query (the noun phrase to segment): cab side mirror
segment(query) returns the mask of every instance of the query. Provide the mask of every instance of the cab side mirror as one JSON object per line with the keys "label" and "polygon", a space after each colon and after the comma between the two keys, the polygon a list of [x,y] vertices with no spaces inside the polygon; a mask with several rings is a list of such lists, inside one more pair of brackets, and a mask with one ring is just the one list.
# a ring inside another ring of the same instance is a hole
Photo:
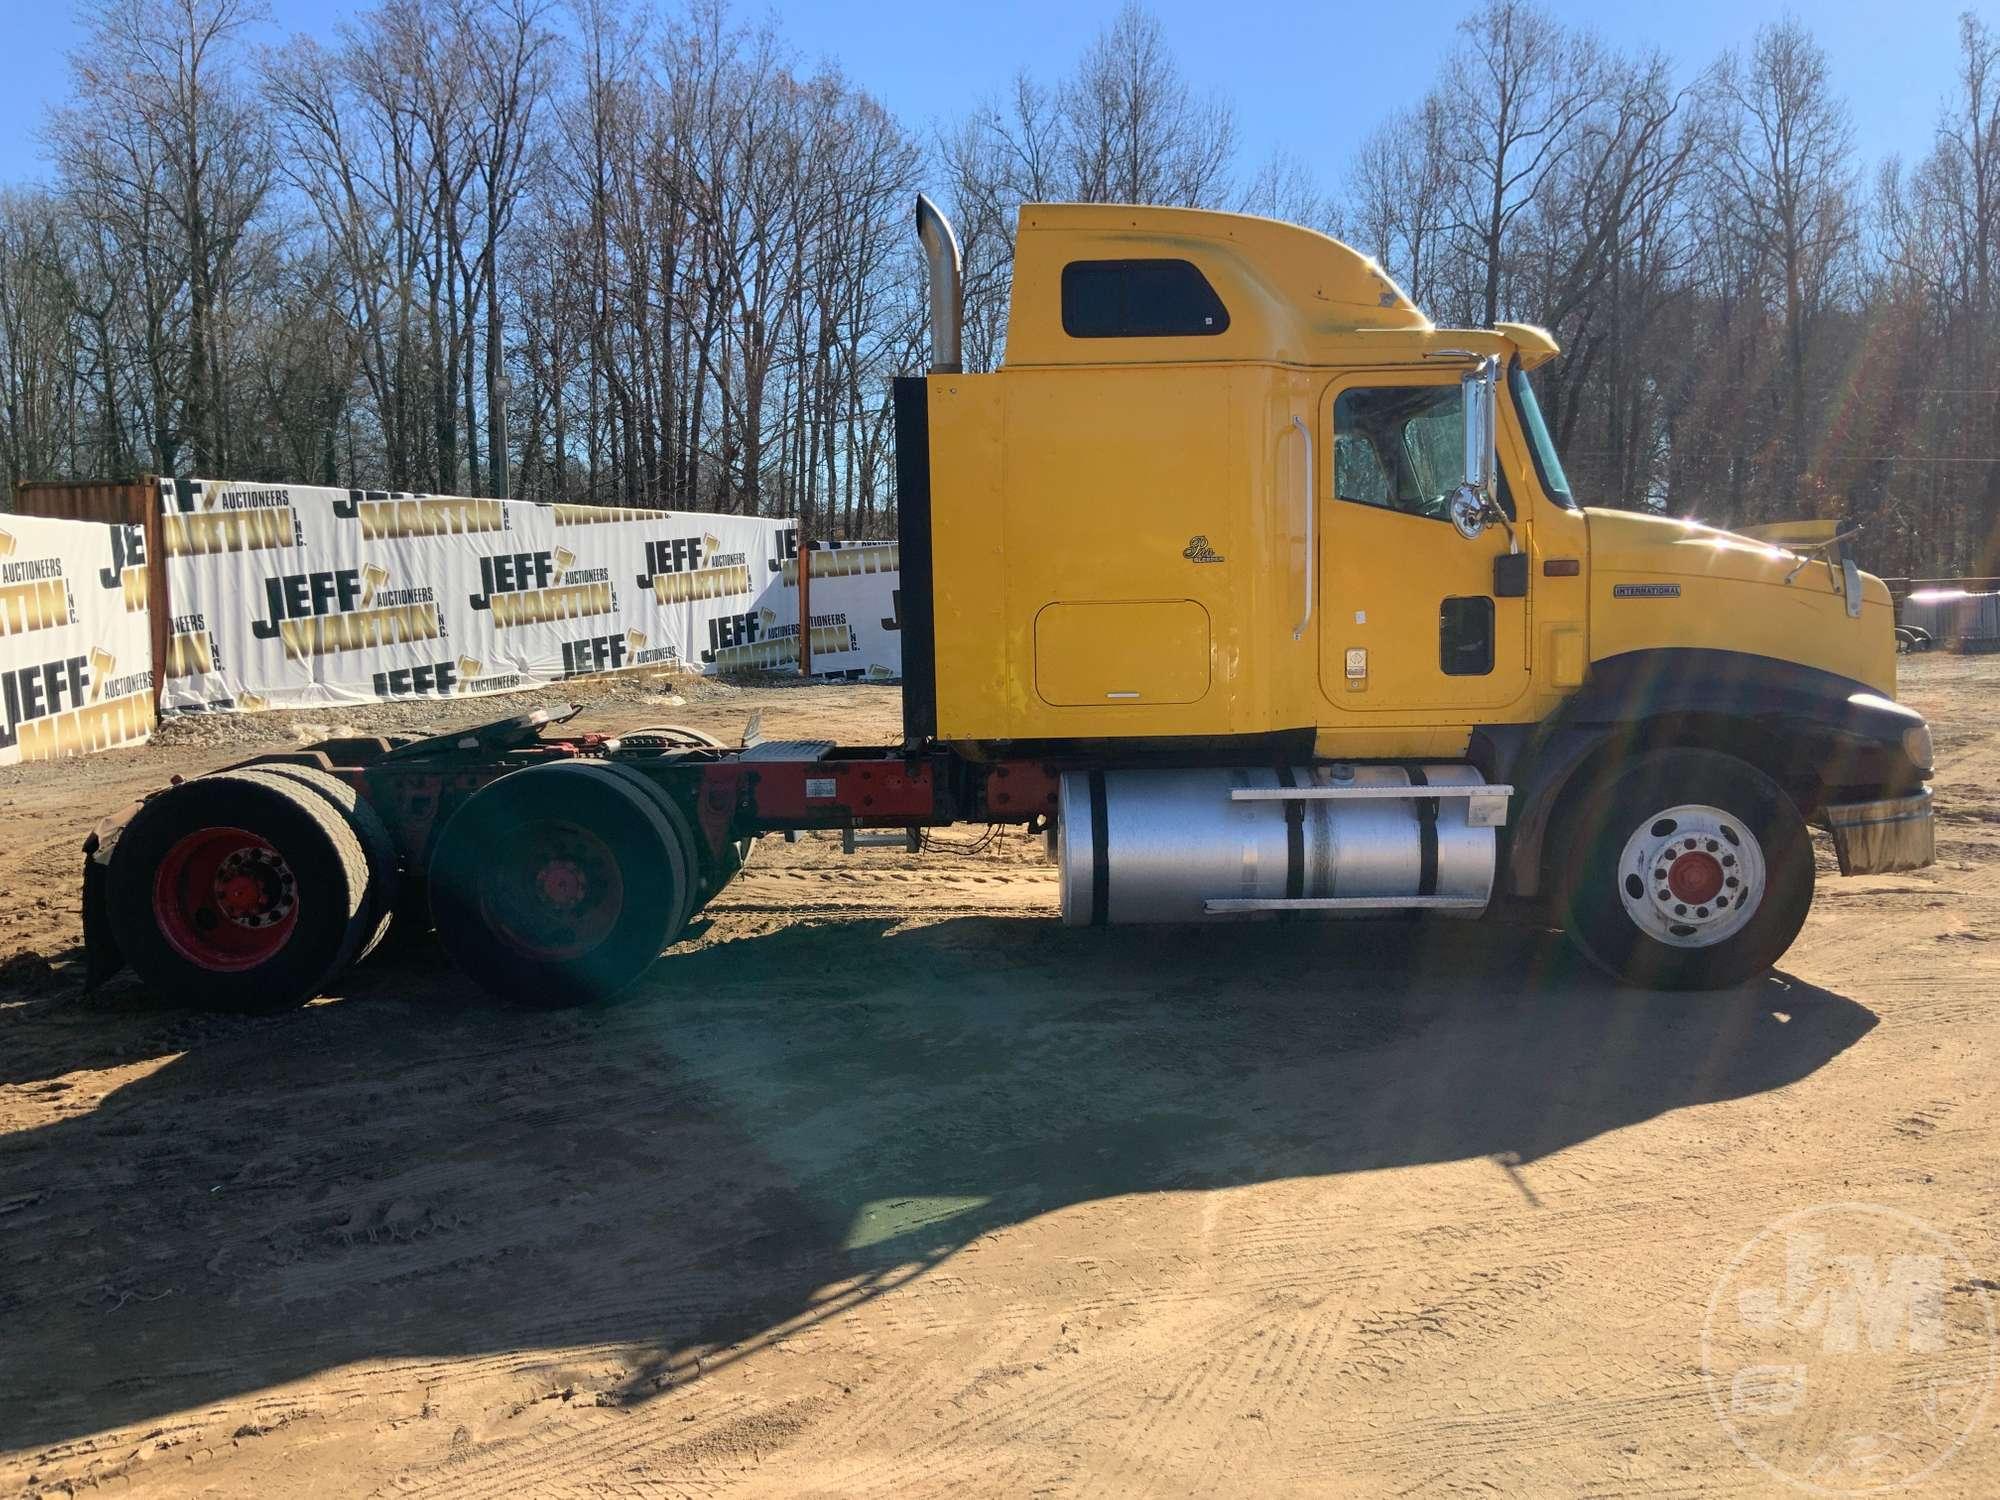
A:
{"label": "cab side mirror", "polygon": [[1519,550],[1512,527],[1497,500],[1497,396],[1499,360],[1489,355],[1461,377],[1462,404],[1464,423],[1464,478],[1449,502],[1448,512],[1455,529],[1468,540],[1474,539],[1497,520],[1508,531],[1511,553]]}
{"label": "cab side mirror", "polygon": [[1496,420],[1497,360],[1489,356],[1461,377],[1462,405],[1464,425],[1464,486],[1489,503],[1494,500],[1496,460]]}

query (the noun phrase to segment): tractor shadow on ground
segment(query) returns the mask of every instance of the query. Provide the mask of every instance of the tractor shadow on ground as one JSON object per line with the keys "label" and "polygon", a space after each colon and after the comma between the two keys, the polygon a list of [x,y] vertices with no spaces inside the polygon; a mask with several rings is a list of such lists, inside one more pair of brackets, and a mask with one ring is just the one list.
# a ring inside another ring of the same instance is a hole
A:
{"label": "tractor shadow on ground", "polygon": [[[1728,994],[1624,992],[1588,971],[1547,933],[1439,922],[1075,932],[1043,920],[965,917],[900,927],[880,921],[818,921],[673,952],[622,1003],[584,1014],[491,1009],[431,955],[364,972],[348,997],[281,1017],[201,1023],[161,1015],[150,1039],[122,1004],[104,1018],[120,1035],[108,1050],[73,1018],[62,1027],[79,1057],[168,1058],[85,1113],[0,1139],[0,1430],[9,1449],[61,1460],[67,1440],[214,1403],[359,1360],[416,1360],[587,1345],[623,1369],[604,1400],[648,1401],[780,1331],[825,1318],[925,1271],[984,1233],[1114,1194],[1181,1192],[1484,1156],[1513,1167],[1666,1112],[1794,1084],[1855,1044],[1876,1022],[1863,1005],[1779,974]],[[52,1078],[58,1058],[16,1072]]]}

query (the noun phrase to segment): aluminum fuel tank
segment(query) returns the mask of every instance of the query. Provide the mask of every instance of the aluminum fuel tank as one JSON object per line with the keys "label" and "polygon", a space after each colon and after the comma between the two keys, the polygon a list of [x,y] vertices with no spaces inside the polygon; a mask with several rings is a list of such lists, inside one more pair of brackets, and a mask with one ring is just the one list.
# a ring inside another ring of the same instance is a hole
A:
{"label": "aluminum fuel tank", "polygon": [[[1217,899],[1250,900],[1439,898],[1482,905],[1491,895],[1497,846],[1495,829],[1469,826],[1467,799],[1382,795],[1413,786],[1479,786],[1485,780],[1475,768],[1457,763],[1411,767],[1329,764],[1281,771],[1270,768],[1072,771],[1061,779],[1058,835],[1062,920],[1071,925],[1214,921],[1205,903]],[[1285,788],[1376,789],[1373,796],[1303,800],[1231,800],[1236,789],[1269,791]],[[1476,914],[1477,905],[1459,908],[1459,914]]]}

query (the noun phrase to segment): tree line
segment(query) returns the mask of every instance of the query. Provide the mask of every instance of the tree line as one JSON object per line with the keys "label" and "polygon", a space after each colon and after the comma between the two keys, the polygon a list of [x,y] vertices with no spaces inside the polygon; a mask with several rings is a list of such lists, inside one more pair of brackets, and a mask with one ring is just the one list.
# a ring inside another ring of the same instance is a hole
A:
{"label": "tree line", "polygon": [[1230,100],[1195,87],[1156,17],[1128,2],[1064,73],[1024,73],[958,118],[913,127],[833,64],[803,65],[776,23],[742,24],[714,0],[657,17],[621,0],[383,0],[323,40],[279,36],[260,0],[91,0],[68,99],[42,125],[50,180],[0,191],[0,460],[6,480],[192,474],[463,493],[799,516],[816,535],[877,535],[894,525],[889,377],[921,367],[926,327],[909,203],[926,186],[952,214],[967,253],[965,359],[987,369],[1003,357],[1015,207],[1026,200],[1187,204],[1268,214],[1334,232],[1375,256],[1438,323],[1543,322],[1566,349],[1536,380],[1579,496],[1735,524],[1816,515],[1861,525],[1860,552],[1878,570],[1907,576],[2000,572],[2000,388],[1990,351],[2000,330],[2000,40],[1973,14],[1957,24],[1957,70],[1922,159],[1867,161],[1808,26],[1782,19],[1740,54],[1694,60],[1618,49],[1519,0],[1477,0],[1428,90],[1357,140],[1245,162]]}

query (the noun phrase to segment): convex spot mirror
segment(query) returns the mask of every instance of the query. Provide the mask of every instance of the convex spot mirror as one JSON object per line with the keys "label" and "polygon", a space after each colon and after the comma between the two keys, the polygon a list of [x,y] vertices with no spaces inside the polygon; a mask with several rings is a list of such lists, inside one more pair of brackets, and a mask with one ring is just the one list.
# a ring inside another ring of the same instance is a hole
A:
{"label": "convex spot mirror", "polygon": [[1485,502],[1473,486],[1468,483],[1460,486],[1451,496],[1448,507],[1449,518],[1460,535],[1467,540],[1473,540],[1483,533],[1489,523]]}

